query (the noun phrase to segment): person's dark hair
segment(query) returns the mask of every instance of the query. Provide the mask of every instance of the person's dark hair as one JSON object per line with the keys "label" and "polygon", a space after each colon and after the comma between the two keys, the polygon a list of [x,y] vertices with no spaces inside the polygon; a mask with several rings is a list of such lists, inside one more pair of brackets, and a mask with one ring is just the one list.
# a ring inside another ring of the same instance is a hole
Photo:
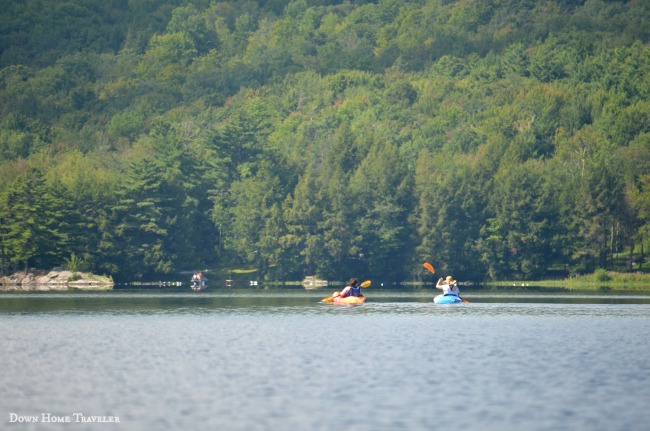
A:
{"label": "person's dark hair", "polygon": [[351,278],[349,282],[349,285],[353,287],[356,287],[358,284],[358,279],[356,278]]}

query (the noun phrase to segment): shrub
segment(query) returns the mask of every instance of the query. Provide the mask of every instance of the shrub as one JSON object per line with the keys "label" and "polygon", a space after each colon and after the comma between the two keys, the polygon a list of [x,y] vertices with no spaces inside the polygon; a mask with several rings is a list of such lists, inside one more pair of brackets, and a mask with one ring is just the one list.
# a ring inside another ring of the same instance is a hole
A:
{"label": "shrub", "polygon": [[594,275],[594,280],[596,281],[603,282],[610,281],[611,277],[610,276],[606,270],[602,268],[599,268],[595,270]]}

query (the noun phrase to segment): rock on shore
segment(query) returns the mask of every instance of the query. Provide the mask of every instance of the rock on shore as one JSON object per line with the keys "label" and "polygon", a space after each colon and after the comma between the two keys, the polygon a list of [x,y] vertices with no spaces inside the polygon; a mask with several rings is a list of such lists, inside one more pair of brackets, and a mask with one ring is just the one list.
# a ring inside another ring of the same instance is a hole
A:
{"label": "rock on shore", "polygon": [[21,272],[15,273],[9,276],[0,278],[0,290],[42,291],[53,290],[81,289],[90,290],[105,290],[112,289],[114,284],[110,277],[81,272],[75,272],[62,268],[55,268],[50,271],[40,270],[34,270],[27,273]]}

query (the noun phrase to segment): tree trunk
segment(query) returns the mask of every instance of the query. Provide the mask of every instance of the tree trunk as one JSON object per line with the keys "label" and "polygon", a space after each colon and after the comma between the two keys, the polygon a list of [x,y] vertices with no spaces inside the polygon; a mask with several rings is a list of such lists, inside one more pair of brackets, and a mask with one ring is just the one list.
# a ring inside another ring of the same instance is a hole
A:
{"label": "tree trunk", "polygon": [[615,238],[615,223],[611,223],[610,236],[610,248],[609,246],[610,252],[610,262],[614,263],[614,258]]}
{"label": "tree trunk", "polygon": [[634,247],[634,240],[630,240],[629,262],[628,264],[629,272],[631,272],[633,271],[633,267]]}

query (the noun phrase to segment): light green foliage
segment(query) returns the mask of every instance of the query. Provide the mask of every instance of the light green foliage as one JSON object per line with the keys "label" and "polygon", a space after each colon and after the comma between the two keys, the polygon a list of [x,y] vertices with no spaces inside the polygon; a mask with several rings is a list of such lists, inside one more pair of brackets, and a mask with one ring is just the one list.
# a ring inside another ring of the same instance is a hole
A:
{"label": "light green foliage", "polygon": [[607,271],[601,268],[597,268],[594,272],[594,280],[600,282],[609,281],[612,279],[611,278],[607,272]]}

